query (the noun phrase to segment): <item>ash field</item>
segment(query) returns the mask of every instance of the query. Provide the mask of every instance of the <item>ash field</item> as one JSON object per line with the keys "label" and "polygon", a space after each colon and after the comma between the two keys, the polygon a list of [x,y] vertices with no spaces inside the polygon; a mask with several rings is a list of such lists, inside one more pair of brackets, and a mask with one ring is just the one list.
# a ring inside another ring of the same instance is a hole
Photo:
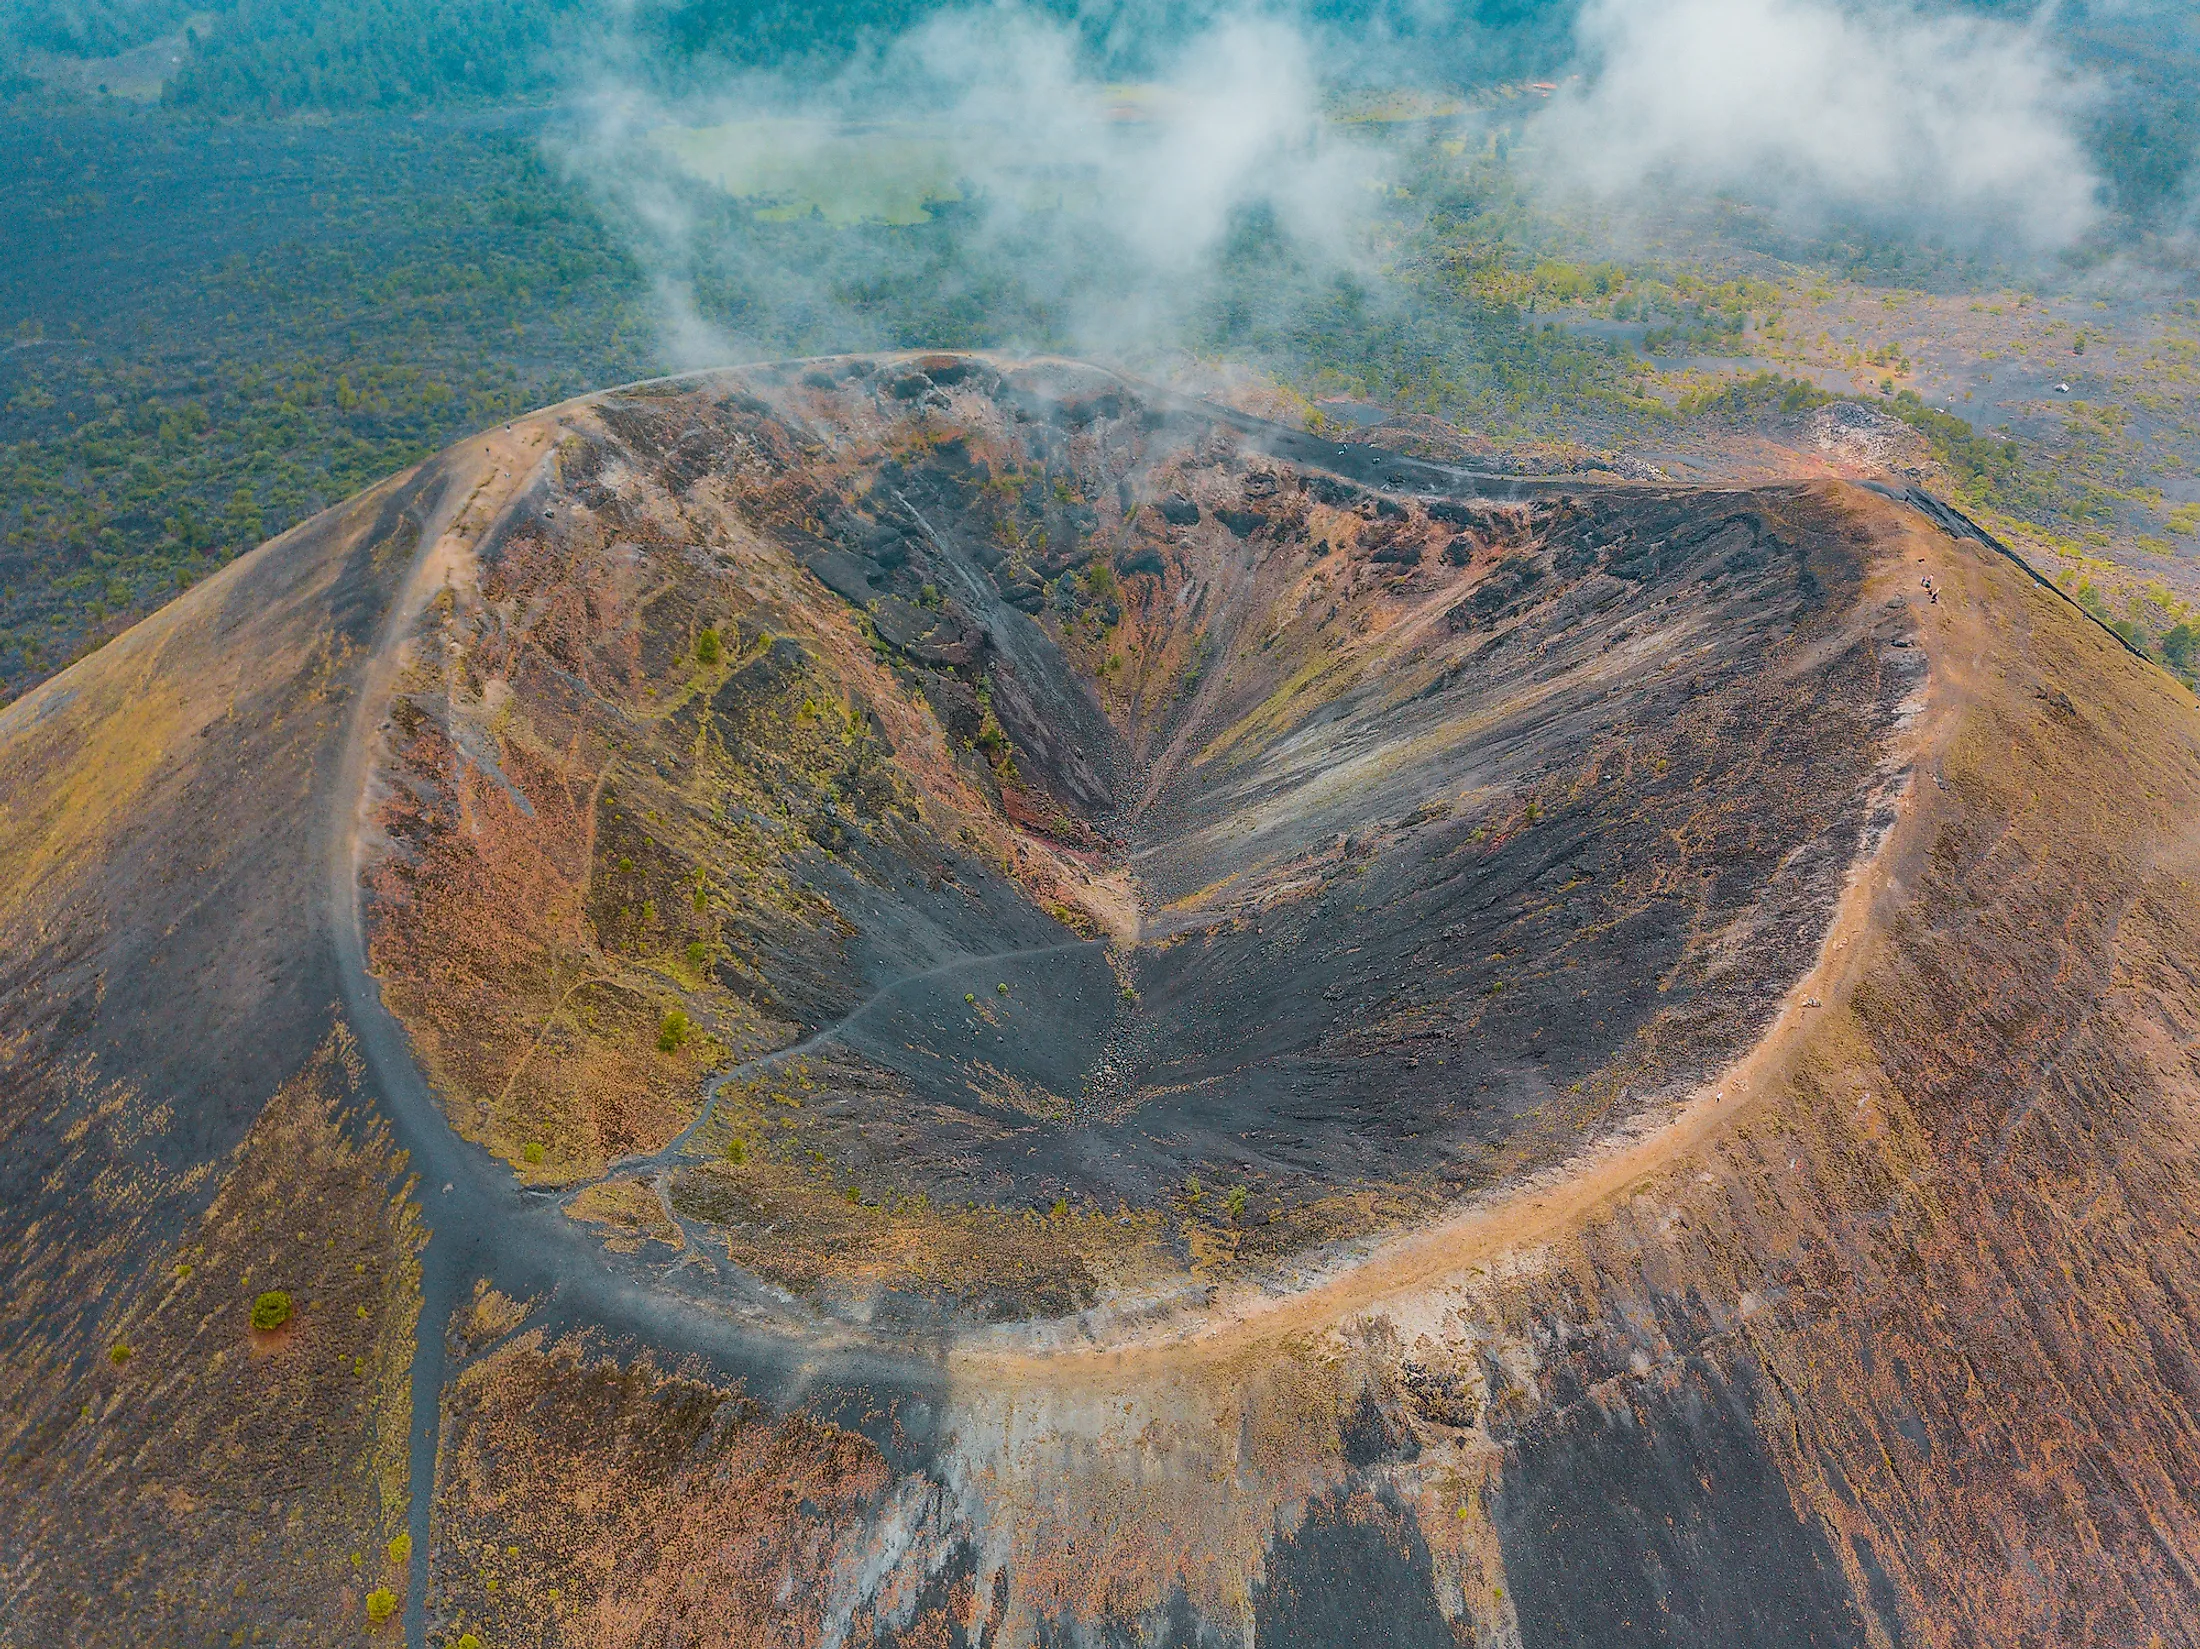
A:
{"label": "ash field", "polygon": [[2179,1644],[2200,1638],[2200,1493],[2195,1493],[2200,719],[2191,694],[1960,515],[1887,474],[1794,452],[1790,474],[1741,488],[1479,472],[1290,429],[1063,359],[903,352],[704,373],[583,397],[478,436],[270,542],[0,712],[0,1015],[6,1642],[497,1645]]}

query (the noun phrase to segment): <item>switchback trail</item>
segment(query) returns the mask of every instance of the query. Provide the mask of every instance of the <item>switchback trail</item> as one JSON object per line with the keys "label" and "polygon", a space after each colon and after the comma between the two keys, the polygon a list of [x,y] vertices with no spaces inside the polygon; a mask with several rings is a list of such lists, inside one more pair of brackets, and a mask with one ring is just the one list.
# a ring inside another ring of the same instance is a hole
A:
{"label": "switchback trail", "polygon": [[562,1201],[591,1186],[622,1175],[642,1173],[672,1165],[682,1156],[690,1140],[712,1120],[723,1088],[778,1064],[810,1055],[841,1036],[850,1027],[910,985],[955,974],[963,970],[1105,947],[1105,940],[1079,940],[1059,944],[964,956],[895,978],[836,1021],[799,1042],[755,1057],[712,1077],[705,1086],[706,1103],[693,1121],[661,1149],[617,1159],[599,1175],[554,1189]]}

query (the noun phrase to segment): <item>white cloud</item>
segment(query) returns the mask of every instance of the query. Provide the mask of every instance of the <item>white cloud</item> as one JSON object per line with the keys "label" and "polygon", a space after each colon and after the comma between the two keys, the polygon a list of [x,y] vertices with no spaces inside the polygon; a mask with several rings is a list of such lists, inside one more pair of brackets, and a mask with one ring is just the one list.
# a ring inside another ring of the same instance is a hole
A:
{"label": "white cloud", "polygon": [[1578,25],[1588,71],[1562,88],[1538,124],[1538,136],[1557,172],[1612,197],[1660,184],[1747,193],[1803,215],[1835,211],[1903,221],[1959,239],[2015,235],[2033,251],[2066,246],[2096,218],[2098,184],[2072,127],[2088,95],[2035,28],[1968,16],[1927,16],[1884,0],[1591,0]]}
{"label": "white cloud", "polygon": [[1181,42],[1150,83],[1110,87],[1090,69],[1071,27],[1014,3],[941,13],[820,84],[753,75],[675,107],[657,101],[621,50],[604,51],[590,76],[591,131],[562,158],[621,208],[666,303],[667,343],[686,359],[710,340],[685,292],[709,219],[692,211],[692,185],[700,180],[770,196],[775,178],[796,201],[826,193],[859,212],[939,185],[965,193],[958,274],[1007,266],[1045,302],[1059,336],[1081,348],[1110,353],[1166,340],[1207,291],[1222,244],[1248,211],[1266,211],[1301,258],[1318,267],[1344,268],[1358,261],[1384,166],[1379,154],[1347,130],[1324,121],[1315,50],[1300,30],[1250,12],[1226,14]]}

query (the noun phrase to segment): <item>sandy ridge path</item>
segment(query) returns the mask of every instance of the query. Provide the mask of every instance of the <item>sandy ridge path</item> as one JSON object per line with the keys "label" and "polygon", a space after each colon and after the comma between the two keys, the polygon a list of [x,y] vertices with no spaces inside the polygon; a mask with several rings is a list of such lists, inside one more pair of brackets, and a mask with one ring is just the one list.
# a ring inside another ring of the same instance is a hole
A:
{"label": "sandy ridge path", "polygon": [[[417,1180],[413,1193],[427,1237],[421,1256],[421,1302],[409,1379],[409,1563],[403,1622],[405,1641],[414,1649],[425,1646],[432,1507],[447,1355],[446,1325],[460,1292],[470,1282],[484,1214],[493,1217],[505,1200],[485,1174],[485,1155],[466,1146],[448,1126],[399,1026],[383,1004],[367,960],[362,875],[373,803],[373,751],[421,615],[448,578],[463,568],[467,552],[554,458],[560,429],[555,410],[461,443],[426,463],[441,472],[445,490],[421,527],[421,549],[384,621],[346,732],[335,791],[337,810],[328,822],[326,918],[346,1016],[373,1073],[384,1112]],[[436,1192],[464,1183],[468,1193],[453,1200]]]}

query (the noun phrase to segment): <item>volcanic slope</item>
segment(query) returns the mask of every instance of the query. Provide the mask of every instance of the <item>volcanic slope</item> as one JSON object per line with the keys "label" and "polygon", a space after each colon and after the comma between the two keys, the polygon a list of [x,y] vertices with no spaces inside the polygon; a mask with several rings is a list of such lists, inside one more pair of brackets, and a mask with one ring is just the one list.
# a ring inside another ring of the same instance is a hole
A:
{"label": "volcanic slope", "polygon": [[[2196,720],[2192,699],[1953,516],[1838,482],[1721,491],[1485,476],[1286,431],[1070,363],[954,355],[804,362],[614,391],[494,431],[265,548],[0,715],[0,1076],[7,1098],[7,1522],[21,1631],[82,1642],[369,1636],[374,1591],[416,1642],[561,1643],[2125,1643],[2200,1637],[2193,1448]],[[255,1331],[251,1300],[274,1287],[293,1316]]]}

